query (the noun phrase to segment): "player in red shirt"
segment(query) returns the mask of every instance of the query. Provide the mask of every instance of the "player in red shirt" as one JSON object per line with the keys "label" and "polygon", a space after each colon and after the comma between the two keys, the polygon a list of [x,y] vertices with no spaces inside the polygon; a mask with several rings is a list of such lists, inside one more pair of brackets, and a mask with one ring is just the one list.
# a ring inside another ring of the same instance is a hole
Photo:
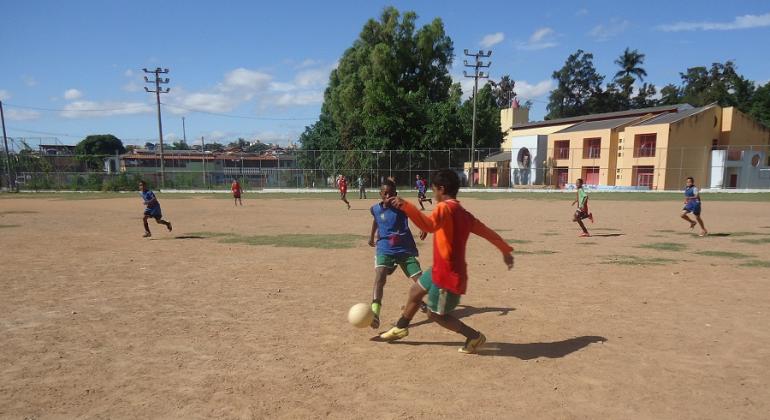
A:
{"label": "player in red shirt", "polygon": [[341,199],[347,206],[348,210],[352,207],[346,198],[347,188],[347,182],[345,178],[342,174],[339,174],[337,180],[337,185],[340,193]]}
{"label": "player in red shirt", "polygon": [[513,248],[497,234],[464,209],[456,198],[460,183],[458,175],[453,171],[446,169],[437,172],[432,178],[432,187],[437,204],[430,216],[425,215],[413,205],[398,197],[392,197],[387,200],[387,204],[403,211],[414,224],[423,231],[434,233],[433,268],[424,271],[419,281],[411,287],[407,303],[400,318],[394,327],[380,335],[382,341],[394,341],[408,336],[408,326],[419,308],[424,297],[428,297],[429,318],[443,327],[460,334],[466,338],[465,345],[458,350],[462,353],[476,353],[479,347],[485,343],[486,337],[481,332],[470,327],[451,314],[466,291],[468,278],[465,257],[466,244],[470,233],[481,236],[498,248],[508,269],[513,267],[514,259],[512,254]]}
{"label": "player in red shirt", "polygon": [[233,194],[235,207],[236,206],[240,203],[241,207],[243,205],[241,199],[242,189],[237,179],[233,178],[233,180],[231,186],[231,190]]}

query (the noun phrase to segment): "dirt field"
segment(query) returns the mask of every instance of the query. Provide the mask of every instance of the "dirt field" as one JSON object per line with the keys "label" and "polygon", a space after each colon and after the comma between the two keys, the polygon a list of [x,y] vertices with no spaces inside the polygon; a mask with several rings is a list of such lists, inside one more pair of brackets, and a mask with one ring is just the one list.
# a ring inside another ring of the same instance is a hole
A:
{"label": "dirt field", "polygon": [[[458,315],[489,337],[481,355],[459,355],[462,337],[416,317],[408,339],[390,344],[369,341],[375,331],[350,327],[345,316],[351,304],[369,301],[373,277],[373,250],[365,244],[371,221],[367,208],[375,201],[352,200],[353,211],[334,199],[248,198],[241,209],[225,198],[174,198],[159,194],[164,213],[175,226],[171,233],[152,223],[153,238],[143,239],[139,195],[105,199],[0,198],[0,336],[0,418],[449,418],[758,419],[770,417],[770,209],[767,202],[704,202],[704,219],[713,235],[702,239],[691,234],[678,215],[681,201],[594,201],[591,207],[598,219],[591,238],[579,238],[571,218],[570,200],[466,199],[463,205],[513,243],[517,251],[515,269],[507,272],[497,249],[477,237],[469,240],[468,261],[471,280]],[[399,271],[388,281],[383,308],[383,329],[398,317],[409,283]],[[423,267],[431,266],[430,240],[420,244]]]}

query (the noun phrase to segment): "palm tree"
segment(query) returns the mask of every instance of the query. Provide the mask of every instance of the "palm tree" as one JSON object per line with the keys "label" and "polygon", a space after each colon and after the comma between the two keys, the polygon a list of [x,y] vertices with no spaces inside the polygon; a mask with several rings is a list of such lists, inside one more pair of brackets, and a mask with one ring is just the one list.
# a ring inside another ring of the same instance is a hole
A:
{"label": "palm tree", "polygon": [[635,77],[642,81],[647,75],[646,71],[640,66],[644,63],[645,54],[640,54],[637,49],[631,50],[627,47],[621,56],[613,62],[619,66],[622,69],[616,73],[614,78],[617,80],[630,77]]}

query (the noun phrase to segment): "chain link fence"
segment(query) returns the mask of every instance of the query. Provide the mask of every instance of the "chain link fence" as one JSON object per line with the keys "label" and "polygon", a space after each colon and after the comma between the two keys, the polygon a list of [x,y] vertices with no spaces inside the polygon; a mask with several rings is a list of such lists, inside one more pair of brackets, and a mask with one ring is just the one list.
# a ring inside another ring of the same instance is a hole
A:
{"label": "chain link fence", "polygon": [[[401,188],[411,188],[417,175],[427,179],[437,169],[448,168],[457,172],[465,186],[469,186],[471,149],[417,150],[306,150],[284,149],[259,153],[182,151],[172,150],[165,152],[163,178],[161,173],[159,152],[141,150],[121,155],[103,156],[80,156],[49,150],[15,152],[10,154],[10,167],[0,158],[1,185],[4,189],[33,190],[114,191],[135,190],[140,179],[148,182],[153,188],[211,190],[227,190],[233,179],[238,179],[245,191],[272,188],[297,189],[336,189],[335,178],[342,173],[348,180],[349,190],[357,190],[359,177],[364,188],[376,189],[385,178],[393,178]],[[701,188],[770,189],[770,161],[768,145],[721,148],[704,147],[627,149],[589,147],[579,148],[553,148],[545,152],[523,148],[474,150],[474,186],[482,188],[565,188],[581,177],[587,185],[601,189],[679,190],[686,176],[693,176]]]}

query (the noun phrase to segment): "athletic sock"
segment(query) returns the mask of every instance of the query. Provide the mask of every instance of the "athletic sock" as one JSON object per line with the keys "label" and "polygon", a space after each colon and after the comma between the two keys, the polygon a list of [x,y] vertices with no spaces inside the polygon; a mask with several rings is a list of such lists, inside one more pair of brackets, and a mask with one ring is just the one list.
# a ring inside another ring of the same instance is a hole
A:
{"label": "athletic sock", "polygon": [[406,318],[402,316],[403,317],[400,317],[396,324],[396,327],[401,328],[403,329],[408,327],[411,320]]}
{"label": "athletic sock", "polygon": [[379,316],[381,309],[381,303],[378,301],[373,301],[371,305],[372,311],[378,316]]}

